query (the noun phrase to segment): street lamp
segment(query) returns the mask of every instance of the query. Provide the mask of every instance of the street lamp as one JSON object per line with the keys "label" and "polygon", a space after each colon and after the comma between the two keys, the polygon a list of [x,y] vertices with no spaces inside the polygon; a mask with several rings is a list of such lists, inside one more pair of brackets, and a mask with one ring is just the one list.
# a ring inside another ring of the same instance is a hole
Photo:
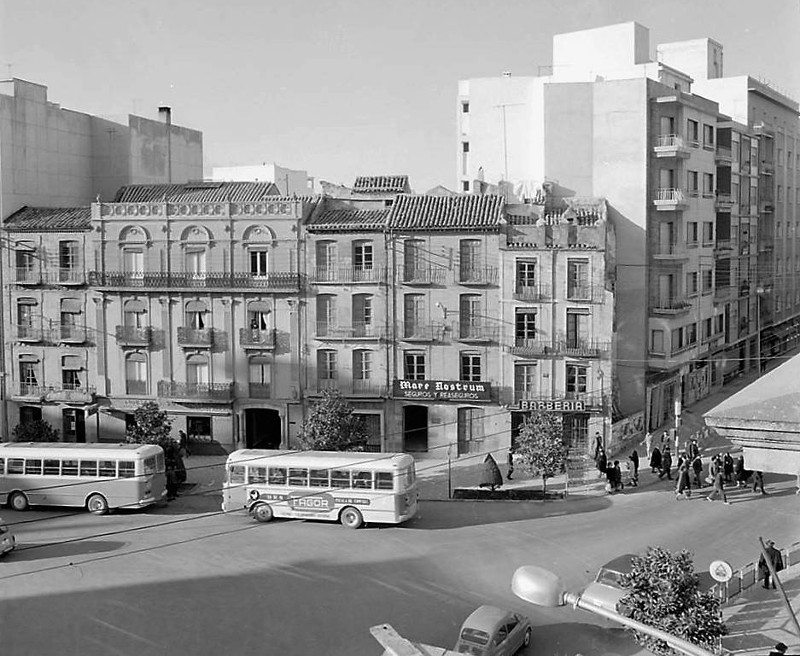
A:
{"label": "street lamp", "polygon": [[712,653],[688,641],[596,605],[588,601],[583,600],[580,594],[564,590],[563,583],[556,574],[538,566],[525,566],[517,569],[512,578],[511,588],[515,595],[528,602],[539,606],[554,607],[569,605],[601,616],[665,642],[672,648],[689,656],[713,656]]}

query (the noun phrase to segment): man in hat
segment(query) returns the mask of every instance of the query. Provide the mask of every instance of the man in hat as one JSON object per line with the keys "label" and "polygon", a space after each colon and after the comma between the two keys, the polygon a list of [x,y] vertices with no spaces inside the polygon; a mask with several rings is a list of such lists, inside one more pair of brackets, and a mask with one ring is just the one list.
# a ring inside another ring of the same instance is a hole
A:
{"label": "man in hat", "polygon": [[[767,540],[765,551],[775,571],[778,572],[783,569],[783,561],[780,551],[776,549],[772,540]],[[759,571],[763,576],[763,587],[766,589],[770,587],[771,572],[762,552],[758,564]],[[771,582],[772,589],[776,588],[774,578]]]}

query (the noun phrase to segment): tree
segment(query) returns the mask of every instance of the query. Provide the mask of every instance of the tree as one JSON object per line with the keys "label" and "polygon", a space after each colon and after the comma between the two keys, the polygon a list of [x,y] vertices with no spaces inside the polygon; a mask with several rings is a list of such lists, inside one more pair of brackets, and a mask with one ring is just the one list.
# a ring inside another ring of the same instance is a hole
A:
{"label": "tree", "polygon": [[322,398],[312,408],[298,435],[301,450],[343,451],[363,451],[367,443],[368,434],[362,420],[353,414],[353,408],[341,395],[338,390],[332,389],[323,390]]}
{"label": "tree", "polygon": [[484,460],[480,480],[479,487],[489,487],[493,492],[498,487],[503,485],[502,475],[496,462],[491,454],[488,454]]}
{"label": "tree", "polygon": [[562,426],[556,414],[539,411],[532,411],[525,419],[517,438],[515,453],[517,458],[527,472],[533,475],[541,475],[543,484],[543,494],[546,494],[546,479],[563,471],[567,453],[567,446],[564,438]]}
{"label": "tree", "polygon": [[[691,554],[685,550],[673,554],[662,547],[649,547],[645,555],[632,557],[632,571],[622,577],[622,586],[630,591],[621,603],[628,616],[643,623],[689,641],[710,651],[715,651],[719,638],[727,633],[727,629],[721,617],[719,600],[711,593],[699,591],[699,578],[694,570]],[[638,643],[655,654],[667,656],[675,653],[665,642],[630,629]]]}
{"label": "tree", "polygon": [[58,442],[60,439],[60,433],[50,423],[45,420],[35,420],[17,424],[12,431],[13,442]]}
{"label": "tree", "polygon": [[156,402],[149,401],[137,407],[133,414],[133,421],[126,431],[126,441],[130,443],[147,444],[153,444],[161,446],[168,455],[176,446],[174,439],[170,436],[172,423],[166,412],[161,410]]}

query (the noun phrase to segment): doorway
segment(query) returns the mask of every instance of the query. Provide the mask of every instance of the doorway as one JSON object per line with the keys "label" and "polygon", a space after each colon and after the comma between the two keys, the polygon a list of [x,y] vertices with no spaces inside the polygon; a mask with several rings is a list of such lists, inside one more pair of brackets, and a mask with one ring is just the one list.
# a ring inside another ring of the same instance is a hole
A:
{"label": "doorway", "polygon": [[410,453],[417,452],[428,452],[428,408],[425,406],[419,406],[411,405],[403,407],[403,450]]}
{"label": "doorway", "polygon": [[245,448],[274,449],[280,449],[282,438],[282,431],[280,413],[275,409],[251,408],[244,411],[245,427]]}
{"label": "doorway", "polygon": [[86,442],[85,427],[85,419],[84,410],[80,409],[67,408],[62,411],[62,415],[63,441],[68,442],[73,442],[82,443]]}

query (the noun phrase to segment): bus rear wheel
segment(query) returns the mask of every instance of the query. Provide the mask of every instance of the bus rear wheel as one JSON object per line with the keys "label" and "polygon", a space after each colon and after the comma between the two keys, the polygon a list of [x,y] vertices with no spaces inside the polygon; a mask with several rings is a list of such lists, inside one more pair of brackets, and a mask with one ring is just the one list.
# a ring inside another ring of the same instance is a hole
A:
{"label": "bus rear wheel", "polygon": [[256,505],[252,512],[254,518],[258,521],[264,523],[271,521],[273,518],[273,512],[271,507],[266,503],[261,503]]}
{"label": "bus rear wheel", "polygon": [[14,492],[10,497],[8,501],[9,505],[13,510],[18,511],[26,511],[29,507],[29,502],[27,497],[24,493],[20,492]]}
{"label": "bus rear wheel", "polygon": [[107,500],[103,495],[95,493],[90,496],[87,500],[86,506],[89,512],[99,515],[103,515],[108,513],[109,508]]}
{"label": "bus rear wheel", "polygon": [[341,511],[340,518],[341,524],[347,528],[356,529],[362,526],[363,522],[363,517],[358,509],[351,507],[346,507]]}

